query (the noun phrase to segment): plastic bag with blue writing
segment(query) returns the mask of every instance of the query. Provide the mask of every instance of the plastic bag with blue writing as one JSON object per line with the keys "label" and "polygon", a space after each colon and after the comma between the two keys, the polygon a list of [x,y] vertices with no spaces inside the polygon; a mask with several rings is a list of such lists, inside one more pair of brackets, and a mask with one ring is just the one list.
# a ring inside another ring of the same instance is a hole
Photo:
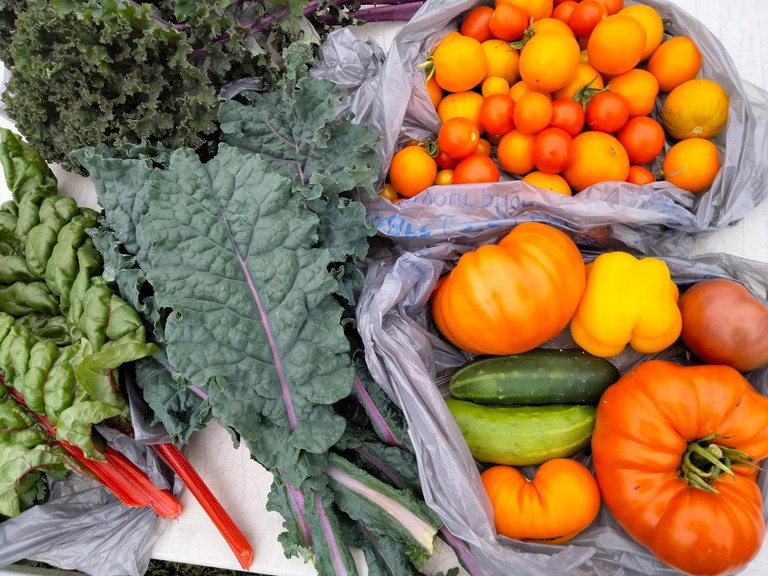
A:
{"label": "plastic bag with blue writing", "polygon": [[[526,219],[532,210],[557,222],[563,217],[573,225],[595,217],[620,237],[630,234],[636,246],[668,241],[667,233],[673,237],[668,246],[683,251],[689,246],[679,243],[678,235],[724,228],[740,220],[768,196],[768,157],[763,153],[768,145],[768,92],[741,80],[723,45],[703,24],[677,6],[664,0],[647,0],[642,3],[657,9],[673,34],[691,36],[704,56],[700,76],[718,81],[730,95],[728,126],[713,139],[719,150],[722,167],[711,188],[695,196],[664,181],[642,186],[619,182],[599,183],[565,200],[553,192],[528,186],[512,175],[503,184],[485,185],[434,186],[408,200],[394,204],[380,198],[365,200],[380,234],[416,247],[443,240],[484,220]],[[383,185],[392,156],[406,139],[434,139],[441,124],[424,85],[424,71],[417,67],[442,38],[457,27],[463,13],[478,4],[478,0],[427,0],[418,13],[396,33],[384,59],[371,58],[374,42],[361,40],[347,28],[333,32],[320,49],[320,61],[310,74],[337,82],[348,96],[345,107],[380,135],[382,168],[379,184]],[[653,115],[658,118],[661,110],[658,102]],[[627,0],[625,6],[638,3]]]}
{"label": "plastic bag with blue writing", "polygon": [[[496,535],[491,506],[482,484],[476,462],[443,399],[448,394],[447,385],[453,372],[470,359],[471,355],[454,347],[441,336],[431,318],[429,298],[439,277],[457,261],[461,254],[476,247],[474,230],[419,250],[372,254],[366,276],[366,282],[357,307],[357,325],[364,344],[366,361],[374,378],[404,411],[417,457],[422,486],[427,503],[437,512],[449,531],[467,542],[478,561],[484,575],[529,576],[672,576],[680,573],[664,565],[623,530],[604,507],[589,528],[565,544],[538,544],[510,540]],[[768,295],[768,264],[721,254],[692,258],[657,255],[669,265],[674,280],[682,290],[702,279],[712,277],[732,278],[742,283],[765,302]],[[643,360],[661,358],[685,364],[695,363],[680,343],[657,354],[642,355],[630,349],[609,359],[623,373]],[[586,262],[596,255],[590,235],[601,228],[599,221],[594,228],[581,233],[562,227],[578,244]],[[759,392],[768,396],[768,365],[745,375]],[[542,347],[575,347],[568,328]],[[495,242],[506,232],[506,228],[492,227],[482,232],[487,242]],[[768,494],[768,475],[762,472],[757,480],[763,495]],[[591,467],[588,449],[573,457]],[[768,519],[768,510],[763,506],[763,516]]]}

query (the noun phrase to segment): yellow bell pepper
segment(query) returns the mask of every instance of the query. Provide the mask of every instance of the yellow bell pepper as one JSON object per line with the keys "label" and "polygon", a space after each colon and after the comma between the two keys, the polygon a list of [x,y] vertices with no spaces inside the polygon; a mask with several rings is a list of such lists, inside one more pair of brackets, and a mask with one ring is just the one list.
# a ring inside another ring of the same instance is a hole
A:
{"label": "yellow bell pepper", "polygon": [[628,344],[637,351],[643,353],[653,353],[663,350],[674,343],[680,335],[682,326],[681,314],[678,307],[679,291],[672,279],[667,264],[657,258],[649,257],[639,259],[625,252],[615,251],[602,254],[587,266],[587,281],[585,291],[570,324],[571,335],[578,345],[595,356],[608,357],[621,353]]}

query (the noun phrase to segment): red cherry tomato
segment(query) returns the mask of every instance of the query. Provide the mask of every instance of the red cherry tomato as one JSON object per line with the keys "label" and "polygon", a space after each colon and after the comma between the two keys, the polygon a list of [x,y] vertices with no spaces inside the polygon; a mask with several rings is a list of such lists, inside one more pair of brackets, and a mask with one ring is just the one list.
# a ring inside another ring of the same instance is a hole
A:
{"label": "red cherry tomato", "polygon": [[588,37],[599,22],[608,15],[606,7],[595,0],[585,0],[580,2],[573,10],[568,23],[572,31],[579,37]]}
{"label": "red cherry tomato", "polygon": [[445,169],[453,169],[456,165],[460,159],[449,156],[444,150],[439,150],[434,158],[438,168],[442,170]]}
{"label": "red cherry tomato", "polygon": [[561,171],[565,166],[567,162],[569,149],[573,138],[563,129],[555,127],[548,127],[538,133],[535,137],[533,145],[533,159],[535,167],[542,172],[553,174]]}
{"label": "red cherry tomato", "polygon": [[480,123],[483,129],[489,134],[503,134],[514,128],[514,114],[515,102],[508,94],[502,93],[490,95],[484,98],[480,108]]}
{"label": "red cherry tomato", "polygon": [[521,8],[515,4],[503,3],[505,4],[497,3],[489,22],[489,28],[495,38],[507,41],[515,41],[521,39],[529,23],[527,13]]}
{"label": "red cherry tomato", "polygon": [[493,35],[489,27],[489,22],[494,9],[489,6],[477,6],[469,11],[462,20],[460,31],[462,35],[471,37],[482,43],[487,40],[492,39]]}
{"label": "red cherry tomato", "polygon": [[574,0],[564,0],[555,6],[552,13],[552,17],[561,21],[565,23],[565,24],[569,24],[570,19],[574,10],[579,3]]}
{"label": "red cherry tomato", "polygon": [[550,126],[558,127],[566,131],[572,137],[574,137],[583,130],[585,122],[585,117],[584,110],[581,104],[571,99],[561,98],[563,99],[556,99],[552,101],[552,118],[550,122]]}
{"label": "red cherry tomato", "polygon": [[454,170],[453,181],[454,184],[474,183],[497,182],[500,176],[498,168],[495,163],[490,157],[483,154],[473,154],[461,160]]}
{"label": "red cherry tomato", "polygon": [[630,183],[641,185],[649,184],[655,181],[654,175],[644,167],[636,165],[631,165],[629,171],[626,181]]}
{"label": "red cherry tomato", "polygon": [[637,116],[629,119],[626,123],[616,134],[617,139],[621,142],[627,151],[629,159],[632,164],[645,164],[655,159],[663,149],[665,141],[665,133],[661,124],[649,116]]}
{"label": "red cherry tomato", "polygon": [[590,100],[586,107],[585,116],[587,125],[593,130],[608,133],[613,133],[620,129],[628,121],[630,110],[629,105],[625,97],[617,93],[606,91],[597,94]]}
{"label": "red cherry tomato", "polygon": [[444,152],[452,158],[460,159],[470,155],[475,151],[480,137],[479,130],[475,123],[464,117],[457,116],[449,119],[443,123],[438,132],[438,143],[440,150]]}

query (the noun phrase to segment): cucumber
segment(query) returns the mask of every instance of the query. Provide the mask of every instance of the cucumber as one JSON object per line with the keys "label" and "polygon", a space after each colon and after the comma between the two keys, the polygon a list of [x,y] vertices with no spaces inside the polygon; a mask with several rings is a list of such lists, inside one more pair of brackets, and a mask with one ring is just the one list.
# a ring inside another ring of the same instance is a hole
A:
{"label": "cucumber", "polygon": [[458,425],[473,457],[480,462],[518,466],[540,464],[553,458],[570,456],[589,444],[596,419],[596,407],[589,405],[507,406],[490,406],[449,398],[446,403]]}
{"label": "cucumber", "polygon": [[469,362],[454,373],[449,385],[450,394],[456,398],[487,404],[596,404],[604,390],[619,379],[620,374],[617,368],[606,359],[594,356],[580,349],[549,349],[537,348],[524,353],[504,356],[480,357]]}

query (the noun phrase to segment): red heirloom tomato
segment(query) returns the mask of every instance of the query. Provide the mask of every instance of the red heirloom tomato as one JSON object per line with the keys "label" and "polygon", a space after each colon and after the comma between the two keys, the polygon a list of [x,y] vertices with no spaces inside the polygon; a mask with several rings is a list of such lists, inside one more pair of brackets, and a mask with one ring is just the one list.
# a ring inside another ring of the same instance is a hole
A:
{"label": "red heirloom tomato", "polygon": [[569,149],[573,138],[563,129],[555,127],[547,127],[535,136],[533,151],[534,157],[534,164],[538,170],[547,173],[558,173],[563,169],[567,162]]}
{"label": "red heirloom tomato", "polygon": [[433,318],[442,335],[456,346],[469,352],[491,354],[511,354],[530,350],[559,334],[569,322],[585,289],[586,275],[583,259],[577,247],[570,237],[555,227],[536,222],[527,222],[518,225],[496,244],[483,245],[461,256],[456,266],[439,281],[432,294],[431,307]]}
{"label": "red heirloom tomato", "polygon": [[438,132],[438,143],[440,150],[444,152],[452,158],[461,159],[473,153],[477,147],[480,136],[479,130],[475,123],[464,117],[455,117],[448,120],[442,124]]}
{"label": "red heirloom tomato", "polygon": [[684,343],[702,361],[713,364],[725,364],[743,372],[759,368],[768,363],[768,306],[750,293],[744,286],[733,280],[722,278],[701,280],[686,290],[678,302],[682,317],[683,325],[681,336]]}
{"label": "red heirloom tomato", "polygon": [[593,130],[608,133],[613,133],[620,129],[629,119],[630,108],[626,98],[616,93],[607,91],[596,94],[588,103],[585,111],[586,123]]}
{"label": "red heirloom tomato", "polygon": [[500,178],[499,169],[493,160],[488,156],[484,154],[475,153],[461,160],[454,169],[453,184],[497,182]]}
{"label": "red heirloom tomato", "polygon": [[679,571],[694,575],[731,575],[741,571],[760,550],[765,533],[761,492],[756,482],[759,461],[768,456],[768,399],[755,391],[746,379],[733,368],[722,365],[681,366],[668,361],[653,360],[642,363],[627,373],[605,391],[600,400],[592,440],[593,464],[604,503],[621,526],[660,560]]}

